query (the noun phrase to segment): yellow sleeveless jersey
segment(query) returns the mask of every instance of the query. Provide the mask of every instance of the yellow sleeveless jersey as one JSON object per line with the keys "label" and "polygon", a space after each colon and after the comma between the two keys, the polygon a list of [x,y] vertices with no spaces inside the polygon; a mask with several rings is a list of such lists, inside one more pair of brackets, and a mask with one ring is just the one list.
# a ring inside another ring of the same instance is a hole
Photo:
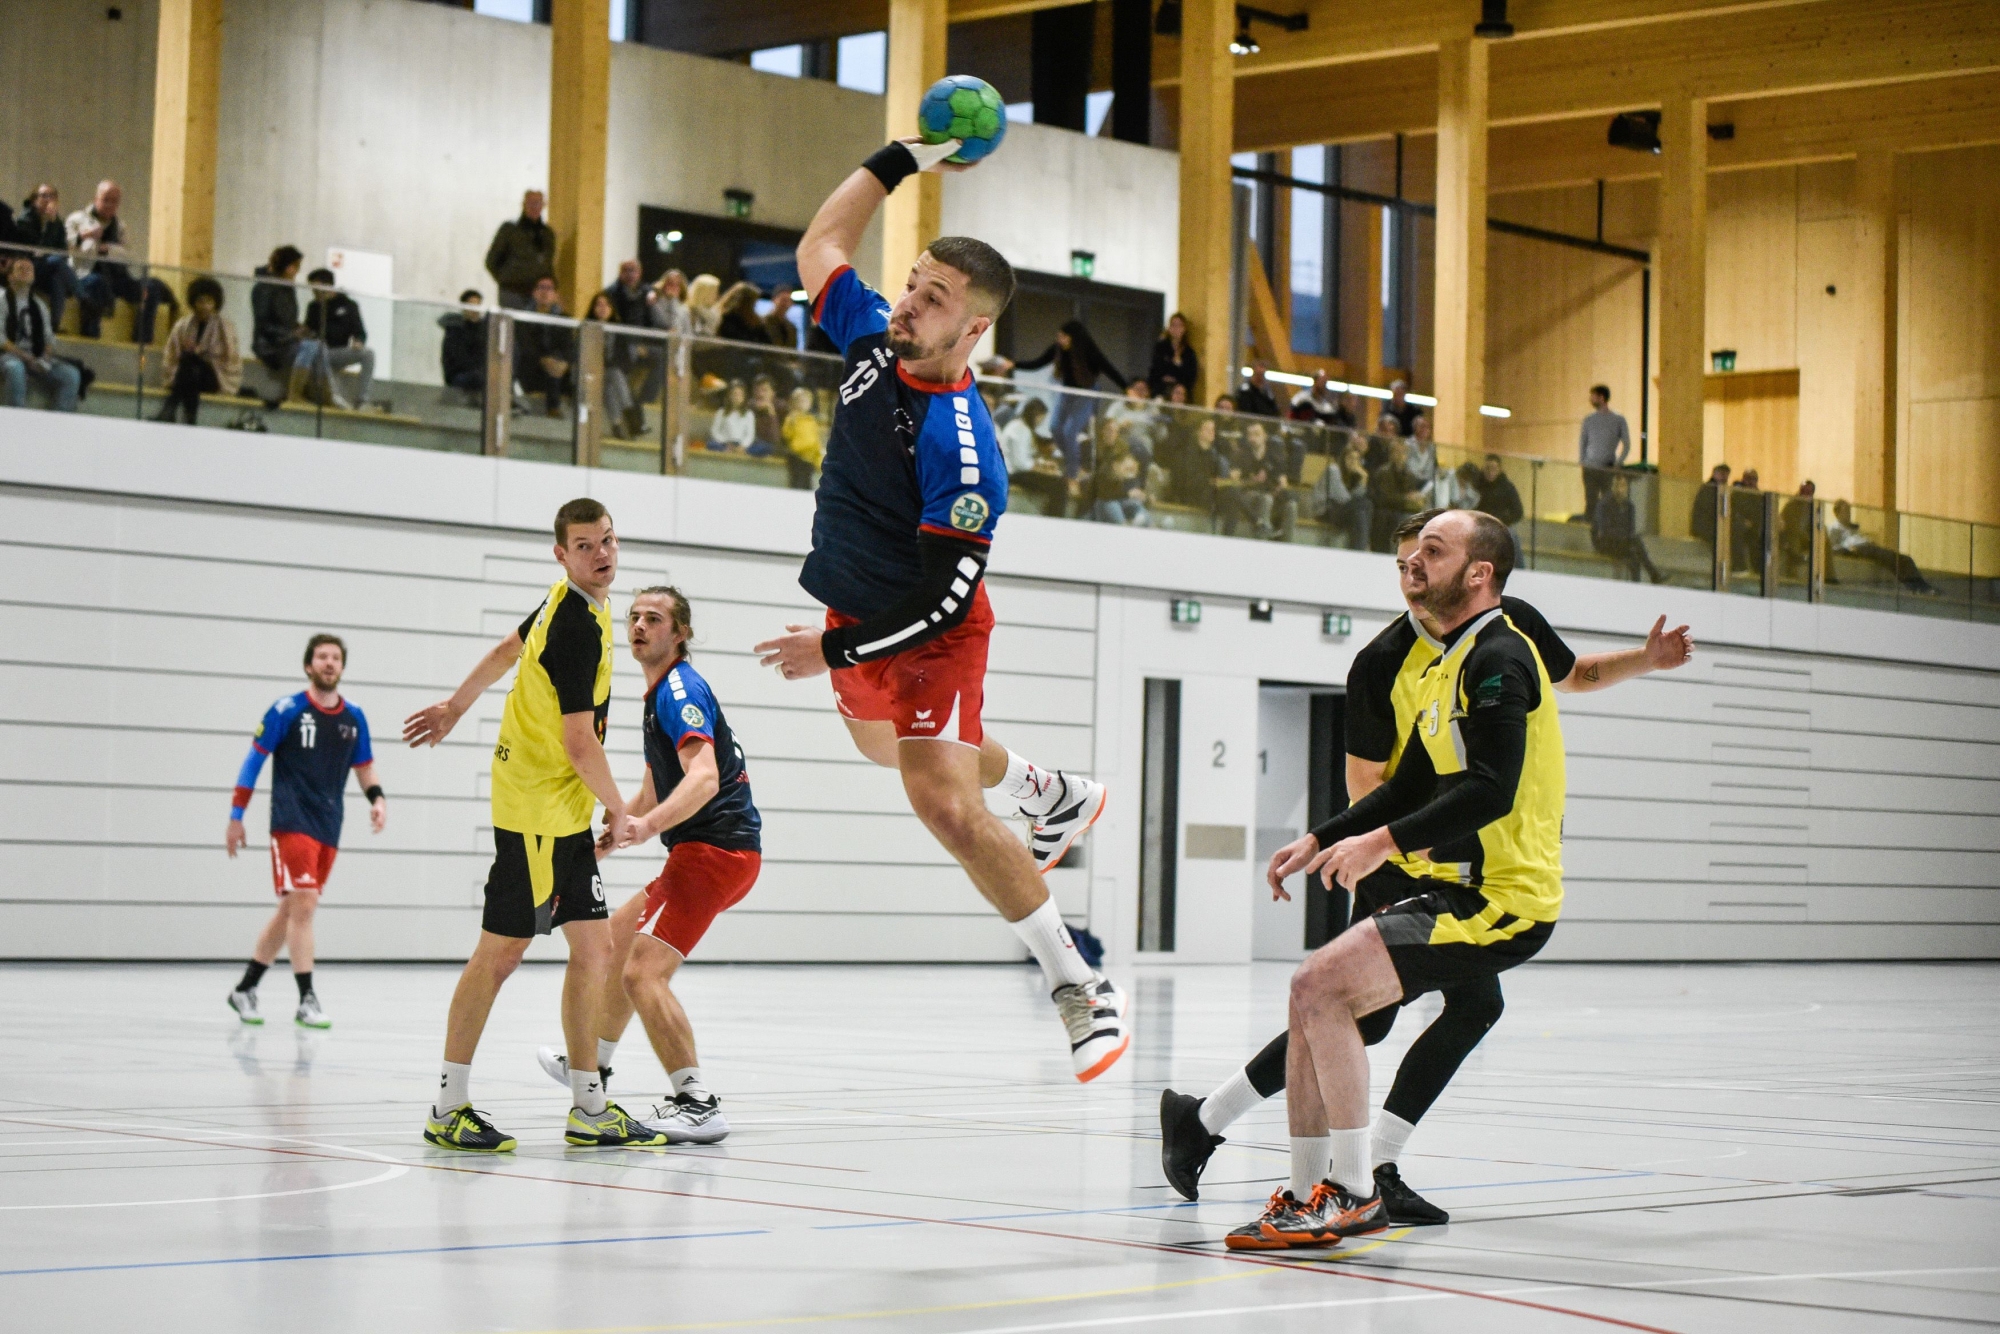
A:
{"label": "yellow sleeveless jersey", "polygon": [[1473,706],[1476,691],[1499,688],[1500,677],[1487,675],[1500,652],[1518,651],[1498,638],[1515,640],[1532,661],[1541,697],[1527,714],[1525,758],[1511,811],[1466,838],[1433,849],[1427,874],[1477,889],[1498,912],[1531,922],[1554,922],[1559,915],[1563,897],[1561,857],[1562,824],[1566,797],[1565,757],[1553,683],[1533,640],[1514,626],[1502,607],[1484,614],[1422,672],[1414,697],[1414,730],[1442,783],[1468,770],[1459,725]]}
{"label": "yellow sleeveless jersey", "polygon": [[612,671],[612,630],[608,607],[596,603],[566,580],[553,585],[544,601],[519,627],[523,643],[515,681],[507,697],[492,766],[492,815],[496,829],[559,837],[591,829],[596,800],[572,766],[563,744],[563,715],[591,711],[600,743],[606,733]]}

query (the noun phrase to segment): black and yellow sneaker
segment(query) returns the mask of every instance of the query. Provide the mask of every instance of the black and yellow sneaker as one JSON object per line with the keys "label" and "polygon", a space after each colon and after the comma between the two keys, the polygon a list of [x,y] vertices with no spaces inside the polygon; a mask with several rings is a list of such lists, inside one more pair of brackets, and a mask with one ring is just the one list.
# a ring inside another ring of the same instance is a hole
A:
{"label": "black and yellow sneaker", "polygon": [[606,1147],[663,1147],[671,1142],[665,1129],[631,1116],[615,1103],[607,1100],[605,1109],[601,1114],[592,1115],[572,1106],[564,1137],[570,1145]]}
{"label": "black and yellow sneaker", "polygon": [[489,1153],[511,1152],[518,1146],[515,1138],[498,1130],[477,1111],[467,1104],[441,1115],[434,1107],[431,1111],[423,1137],[426,1141],[439,1147],[459,1151]]}
{"label": "black and yellow sneaker", "polygon": [[1373,1173],[1376,1190],[1382,1201],[1389,1221],[1398,1224],[1423,1226],[1448,1224],[1449,1213],[1421,1197],[1402,1180],[1396,1163],[1385,1163],[1375,1167]]}

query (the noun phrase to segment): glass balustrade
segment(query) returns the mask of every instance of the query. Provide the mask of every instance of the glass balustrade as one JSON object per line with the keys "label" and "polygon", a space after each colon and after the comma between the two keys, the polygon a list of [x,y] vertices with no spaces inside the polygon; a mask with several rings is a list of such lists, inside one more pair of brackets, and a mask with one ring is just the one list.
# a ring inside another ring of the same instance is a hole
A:
{"label": "glass balustrade", "polygon": [[[977,382],[998,430],[1016,513],[1351,550],[1392,551],[1394,529],[1410,513],[1439,506],[1485,509],[1516,534],[1518,568],[2000,622],[2000,527],[1664,477],[1649,468],[1585,469],[1568,460],[1495,454],[1305,421],[1274,419],[1063,387],[1026,375]],[[146,329],[139,305],[121,300],[93,340],[79,336],[79,300],[72,295],[52,348],[88,378],[80,410],[101,415],[185,420],[239,430],[696,477],[752,485],[812,490],[838,398],[843,363],[832,355],[455,303],[318,291],[305,284],[129,263],[130,289],[172,294]],[[166,351],[175,322],[189,314],[190,289],[222,295],[218,312],[239,361],[193,404],[169,400],[179,362]]]}

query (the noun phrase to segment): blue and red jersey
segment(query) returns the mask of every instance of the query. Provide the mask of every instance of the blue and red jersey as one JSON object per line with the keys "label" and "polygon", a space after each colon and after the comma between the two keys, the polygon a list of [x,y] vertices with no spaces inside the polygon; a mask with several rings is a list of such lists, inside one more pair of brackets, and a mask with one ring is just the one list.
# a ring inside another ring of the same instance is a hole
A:
{"label": "blue and red jersey", "polygon": [[831,277],[817,298],[813,317],[843,353],[844,370],[817,495],[812,548],[800,575],[800,585],[828,608],[861,620],[887,609],[924,578],[917,540],[920,530],[989,544],[1008,499],[1008,478],[991,418],[968,370],[956,384],[935,383],[909,376],[887,344],[890,304],[844,265]]}
{"label": "blue and red jersey", "polygon": [[662,842],[671,848],[691,841],[739,851],[761,851],[761,818],[753,799],[744,756],[706,680],[683,658],[645,695],[642,739],[656,798],[663,802],[685,777],[678,753],[680,745],[692,736],[708,741],[714,747],[719,789],[696,813],[662,833]]}
{"label": "blue and red jersey", "polygon": [[359,708],[344,699],[331,711],[317,707],[306,690],[276,701],[264,715],[239,773],[232,801],[232,818],[240,819],[247,807],[266,758],[275,756],[271,790],[271,832],[303,834],[329,847],[338,847],[344,811],[344,795],[350,769],[373,762],[369,725]]}

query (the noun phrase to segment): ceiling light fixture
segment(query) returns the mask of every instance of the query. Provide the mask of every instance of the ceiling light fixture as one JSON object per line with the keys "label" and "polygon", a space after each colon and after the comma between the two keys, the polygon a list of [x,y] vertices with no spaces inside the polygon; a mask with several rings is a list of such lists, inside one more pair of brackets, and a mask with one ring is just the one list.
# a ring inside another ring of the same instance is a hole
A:
{"label": "ceiling light fixture", "polygon": [[1258,53],[1261,49],[1251,29],[1252,23],[1262,23],[1289,33],[1305,31],[1309,26],[1309,15],[1305,13],[1283,14],[1247,5],[1237,5],[1235,11],[1237,22],[1237,33],[1230,45],[1230,52],[1239,56]]}

